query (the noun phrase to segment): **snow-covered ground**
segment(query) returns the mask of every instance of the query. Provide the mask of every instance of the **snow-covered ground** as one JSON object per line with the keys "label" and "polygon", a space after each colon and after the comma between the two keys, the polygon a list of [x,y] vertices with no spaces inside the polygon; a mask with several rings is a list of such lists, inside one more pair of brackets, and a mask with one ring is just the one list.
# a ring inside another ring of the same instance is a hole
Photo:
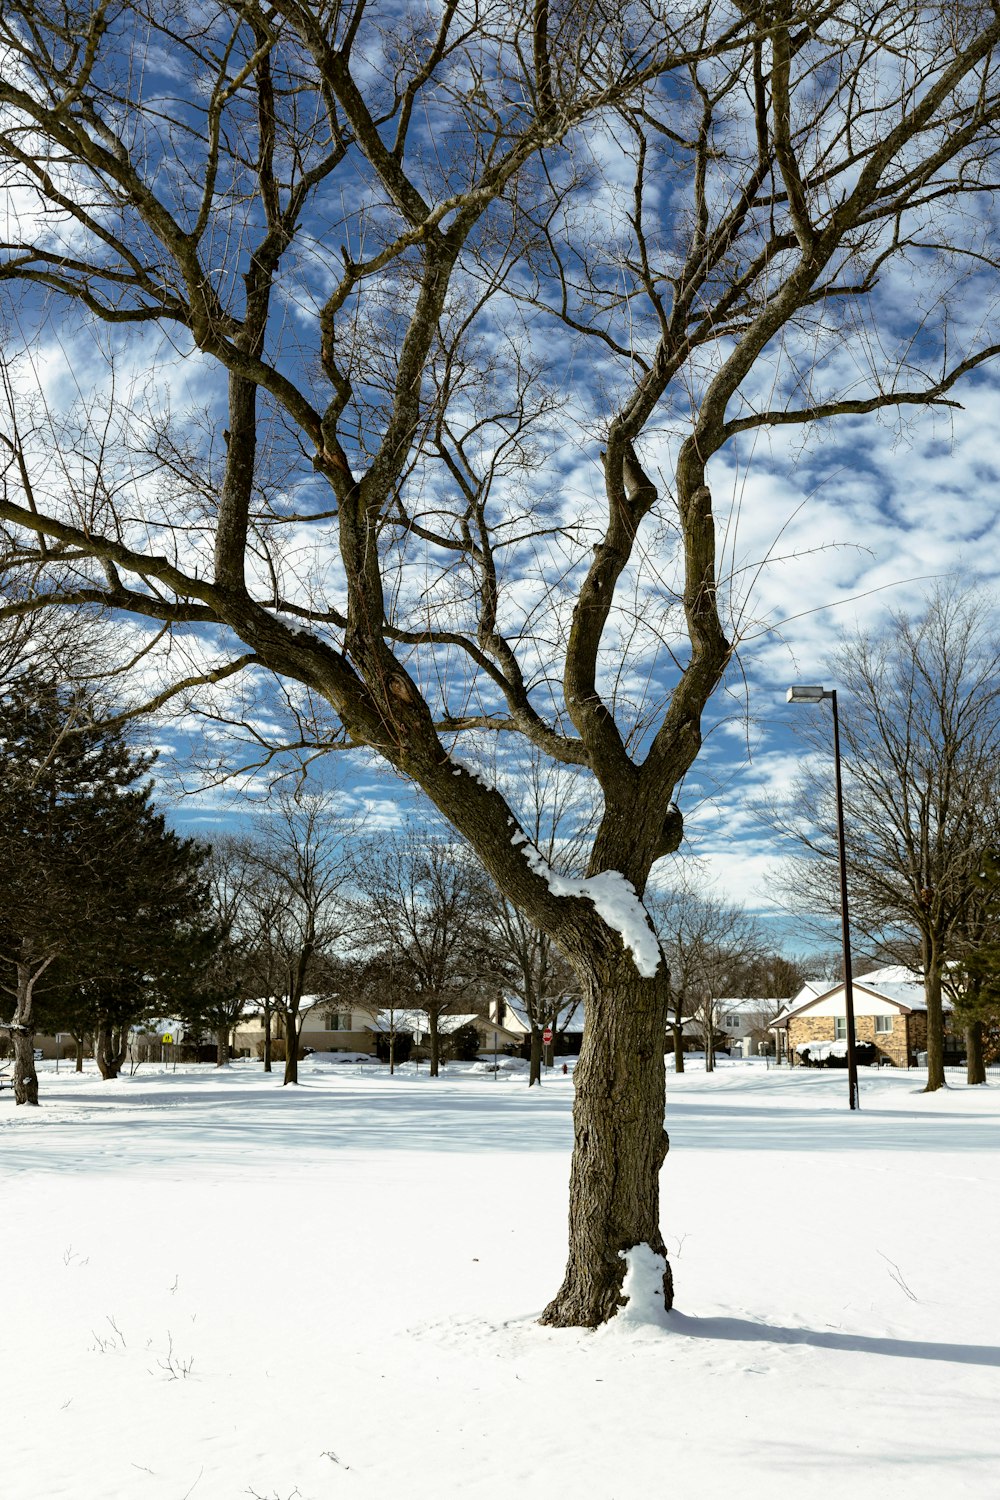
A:
{"label": "snow-covered ground", "polygon": [[453,1066],[437,1084],[416,1071],[306,1062],[299,1089],[283,1089],[255,1065],[153,1071],[106,1085],[92,1075],[42,1073],[43,1109],[18,1109],[0,1093],[3,1313],[0,1336],[0,1491],[6,1500],[412,1500],[542,1500],[674,1500],[1000,1497],[999,1087],[921,1095],[918,1074],[864,1076],[862,1112],[849,1115],[844,1073],[735,1065],[668,1078],[671,1149],[664,1171],[664,1224],[677,1280],[678,1310],[668,1317],[640,1306],[599,1332],[544,1330],[534,1320],[562,1277],[573,1075],[548,1075],[542,1088]]}

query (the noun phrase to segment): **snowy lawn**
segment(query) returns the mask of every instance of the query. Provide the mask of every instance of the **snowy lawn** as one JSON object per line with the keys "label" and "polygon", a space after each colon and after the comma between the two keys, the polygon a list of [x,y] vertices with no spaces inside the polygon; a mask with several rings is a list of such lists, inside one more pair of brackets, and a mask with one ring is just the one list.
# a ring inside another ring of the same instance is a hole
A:
{"label": "snowy lawn", "polygon": [[865,1075],[862,1113],[850,1116],[843,1072],[766,1070],[752,1062],[668,1079],[671,1150],[664,1171],[664,1225],[677,1278],[678,1310],[668,1317],[641,1305],[597,1333],[540,1329],[535,1320],[563,1273],[572,1076],[547,1076],[542,1089],[452,1066],[436,1085],[420,1072],[305,1062],[297,1091],[249,1066],[142,1072],[116,1083],[43,1071],[43,1109],[18,1109],[0,1093],[4,1314],[0,1361],[0,1488],[6,1500],[337,1500],[544,1497],[548,1500],[675,1500],[1000,1496],[1000,1190],[1000,1087],[920,1095],[918,1074]]}

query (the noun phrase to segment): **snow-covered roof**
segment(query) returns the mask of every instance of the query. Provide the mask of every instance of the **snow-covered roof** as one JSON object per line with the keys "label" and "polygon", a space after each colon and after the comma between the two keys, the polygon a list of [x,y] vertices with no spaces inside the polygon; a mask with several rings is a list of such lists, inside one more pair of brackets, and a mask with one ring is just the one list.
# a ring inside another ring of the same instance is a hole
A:
{"label": "snow-covered roof", "polygon": [[780,1021],[793,1012],[816,998],[821,994],[829,992],[835,986],[836,981],[832,979],[807,980],[798,993],[792,998],[783,1002],[781,1008],[775,1016],[775,1021]]}
{"label": "snow-covered roof", "polygon": [[776,1015],[787,1002],[778,998],[720,998],[712,1003],[726,1014],[741,1014],[755,1016],[763,1014]]}
{"label": "snow-covered roof", "polygon": [[[583,1029],[585,1014],[584,1004],[581,998],[562,1007],[558,1013],[555,1024],[558,1033],[567,1030],[575,1032]],[[521,999],[506,994],[504,998],[505,1018],[502,1025],[507,1025],[509,1020],[515,1022],[517,1028],[527,1032],[531,1030],[530,1020],[526,1009]]]}
{"label": "snow-covered roof", "polygon": [[[426,1011],[414,1008],[381,1009],[366,1019],[363,1029],[389,1034],[393,1027],[397,1032],[404,1031],[423,1034],[430,1032],[430,1020]],[[439,1017],[437,1028],[440,1035],[449,1035],[464,1025],[483,1020],[474,1013],[450,1014]]]}
{"label": "snow-covered roof", "polygon": [[[855,998],[855,1011],[864,1014],[863,995],[865,990],[903,1010],[922,1010],[927,1007],[923,979],[919,973],[900,965],[887,966],[852,977],[853,989],[862,993]],[[782,1025],[790,1017],[808,1009],[815,1001],[835,994],[844,987],[841,981],[828,981],[824,984],[809,982],[777,1017],[772,1025]],[[950,1003],[946,998],[942,1003],[945,1010],[951,1009]]]}
{"label": "snow-covered roof", "polygon": [[[299,1010],[300,1014],[307,1014],[321,1005],[331,1010],[342,1010],[355,1009],[347,1001],[339,1002],[336,996],[325,994],[312,994],[303,996],[300,1001]],[[260,999],[252,999],[246,1006],[238,1024],[257,1019],[263,1015],[265,1002]]]}

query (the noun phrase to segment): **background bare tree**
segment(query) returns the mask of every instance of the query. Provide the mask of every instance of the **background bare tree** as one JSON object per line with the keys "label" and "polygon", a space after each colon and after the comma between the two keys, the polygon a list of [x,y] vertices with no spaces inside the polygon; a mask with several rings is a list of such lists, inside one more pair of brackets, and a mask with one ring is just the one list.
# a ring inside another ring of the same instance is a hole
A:
{"label": "background bare tree", "polygon": [[716,1039],[724,1016],[723,999],[740,996],[752,980],[754,966],[760,965],[767,951],[767,940],[757,921],[739,904],[725,900],[683,870],[683,862],[675,861],[671,874],[677,882],[668,890],[650,899],[650,909],[670,974],[670,1028],[672,1033],[675,1071],[684,1072],[684,1021],[694,1021],[700,1033],[705,1055],[706,1072],[714,1069]]}
{"label": "background bare tree", "polygon": [[298,1084],[298,1048],[305,1016],[313,1006],[330,997],[325,990],[332,958],[351,921],[350,891],[355,869],[354,848],[362,820],[344,810],[340,794],[334,789],[309,790],[300,785],[274,792],[267,812],[259,815],[248,855],[251,878],[247,892],[255,927],[256,974],[273,992],[285,1042],[284,1084]]}
{"label": "background bare tree", "polygon": [[[829,664],[840,695],[851,924],[892,961],[917,967],[923,974],[928,1016],[928,1091],[944,1085],[942,987],[946,965],[969,947],[965,939],[981,890],[980,875],[996,837],[1000,757],[1000,651],[991,607],[987,601],[950,586],[935,593],[920,619],[898,612],[881,634],[848,639]],[[805,910],[839,912],[836,829],[830,795],[829,748],[824,726],[809,722],[800,731],[816,750],[786,808],[772,809],[772,820],[807,854],[795,860],[786,887],[789,903]]]}
{"label": "background bare tree", "polygon": [[370,841],[359,851],[357,877],[361,898],[356,904],[356,940],[381,957],[383,970],[391,975],[394,991],[391,999],[395,1007],[405,995],[405,1003],[427,1013],[431,1077],[438,1077],[441,1052],[441,1019],[460,1011],[480,989],[491,962],[491,949],[486,930],[487,882],[465,851],[425,834],[402,834]]}
{"label": "background bare tree", "polygon": [[[380,0],[217,0],[196,10],[87,0],[73,13],[54,0],[7,0],[0,18],[0,164],[16,211],[0,274],[34,331],[53,310],[63,341],[85,341],[96,392],[77,407],[25,419],[26,366],[10,370],[1,515],[11,563],[33,580],[7,616],[67,605],[126,612],[173,631],[194,660],[184,673],[167,656],[158,705],[168,692],[279,678],[291,709],[327,703],[334,717],[313,742],[369,746],[419,787],[473,849],[506,897],[552,938],[575,969],[588,1019],[576,1082],[568,1265],[546,1322],[595,1325],[616,1313],[628,1250],[643,1243],[664,1259],[664,1302],[673,1297],[658,1213],[663,1158],[665,971],[639,903],[653,864],[682,838],[674,794],[700,750],[702,711],[732,660],[743,602],[719,579],[710,463],[759,429],[947,403],[956,381],[997,352],[994,235],[1000,17],[988,0],[811,4],[701,0],[679,7],[515,0],[408,15]],[[553,759],[590,770],[603,807],[582,883],[562,881],[518,833],[516,808],[454,757],[455,736],[481,729],[525,736]],[[215,383],[201,420],[171,419],[154,370],[179,348]],[[907,290],[886,302],[880,288],[897,274]],[[663,672],[631,670],[658,648]],[[949,315],[975,294],[975,320]]]}
{"label": "background bare tree", "polygon": [[[548,1026],[555,1033],[564,1030],[580,1004],[580,991],[576,976],[550,934],[538,927],[495,886],[489,886],[489,901],[496,962],[508,994],[523,1012],[529,1028],[529,1087],[540,1082],[544,1048],[543,1035]],[[520,809],[521,826],[553,871],[570,876],[584,873],[597,815],[589,783],[568,768],[547,760],[532,746],[524,765],[507,777],[508,793]],[[494,1018],[502,1025],[504,1017],[498,1009]],[[553,1042],[546,1060],[551,1065]],[[516,778],[518,787],[508,785]]]}
{"label": "background bare tree", "polygon": [[244,837],[226,835],[215,838],[209,846],[206,873],[210,910],[218,936],[215,951],[187,1005],[181,1012],[191,1024],[207,1026],[216,1036],[217,1066],[229,1065],[232,1034],[254,994],[257,975],[260,933],[256,898],[260,879],[252,842]]}

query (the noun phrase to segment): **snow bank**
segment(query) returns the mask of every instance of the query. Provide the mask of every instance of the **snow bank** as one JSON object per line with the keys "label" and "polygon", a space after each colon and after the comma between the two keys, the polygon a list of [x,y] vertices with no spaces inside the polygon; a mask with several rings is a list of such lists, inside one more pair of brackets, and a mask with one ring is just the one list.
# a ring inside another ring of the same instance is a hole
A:
{"label": "snow bank", "polygon": [[[925,1075],[898,1069],[863,1079],[863,1109],[850,1117],[842,1074],[744,1063],[672,1076],[664,1225],[683,1312],[659,1311],[660,1260],[642,1246],[624,1256],[626,1308],[603,1330],[541,1328],[536,1321],[565,1267],[567,1180],[572,1136],[572,1078],[529,1091],[525,1080],[448,1070],[437,1084],[412,1069],[317,1067],[298,1090],[251,1064],[149,1066],[113,1085],[42,1062],[43,1108],[28,1112],[0,1093],[0,1176],[6,1285],[0,1388],[4,1494],[20,1500],[395,1500],[659,1500],[943,1500],[997,1500],[1000,1450],[995,1414],[1000,1348],[1000,1299],[990,1294],[1000,1233],[1000,1194],[995,1192],[1000,1088],[967,1088],[957,1070],[939,1095],[921,1094]],[[262,1267],[294,1270],[301,1290],[295,1315],[281,1316]],[[789,1182],[812,1183],[822,1167],[823,1192],[789,1192]]]}
{"label": "snow bank", "polygon": [[807,1054],[812,1061],[832,1057],[847,1057],[847,1040],[843,1040],[820,1042],[806,1042],[798,1044],[795,1049],[798,1055],[803,1056]]}

